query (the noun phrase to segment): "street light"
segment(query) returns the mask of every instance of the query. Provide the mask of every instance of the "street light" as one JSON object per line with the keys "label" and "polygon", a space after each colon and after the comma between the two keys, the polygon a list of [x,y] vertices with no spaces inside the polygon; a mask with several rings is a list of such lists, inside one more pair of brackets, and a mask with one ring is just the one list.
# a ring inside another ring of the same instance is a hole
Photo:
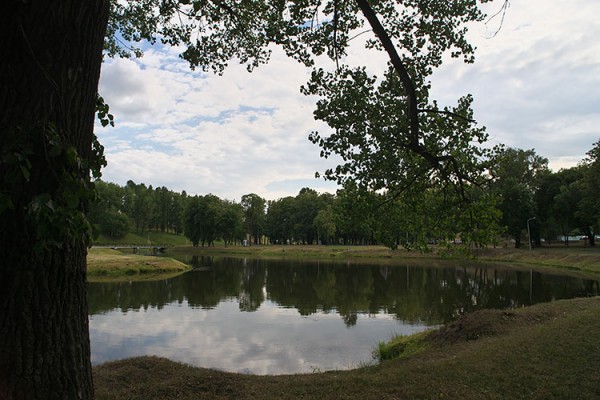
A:
{"label": "street light", "polygon": [[529,243],[529,249],[532,250],[531,240],[530,229],[530,224],[529,226],[530,221],[537,219],[535,218],[537,217],[532,217],[527,220],[528,237]]}

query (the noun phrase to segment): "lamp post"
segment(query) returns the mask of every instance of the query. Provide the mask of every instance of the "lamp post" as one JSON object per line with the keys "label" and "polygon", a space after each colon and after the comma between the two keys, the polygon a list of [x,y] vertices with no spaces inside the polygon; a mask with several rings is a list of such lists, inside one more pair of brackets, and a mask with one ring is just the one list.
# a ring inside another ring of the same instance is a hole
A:
{"label": "lamp post", "polygon": [[527,219],[527,227],[528,233],[529,249],[532,250],[531,240],[530,229],[530,221],[537,219],[535,218],[537,217],[534,217]]}

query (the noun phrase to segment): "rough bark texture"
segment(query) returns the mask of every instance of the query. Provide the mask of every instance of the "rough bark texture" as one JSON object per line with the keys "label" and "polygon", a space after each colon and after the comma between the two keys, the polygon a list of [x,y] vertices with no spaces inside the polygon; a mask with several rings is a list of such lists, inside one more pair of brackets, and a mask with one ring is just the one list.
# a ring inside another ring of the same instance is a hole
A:
{"label": "rough bark texture", "polygon": [[[37,151],[28,155],[31,165],[29,180],[20,187],[10,187],[9,182],[14,171],[0,170],[1,188],[17,202],[12,209],[0,210],[0,330],[0,399],[93,399],[87,308],[86,269],[86,247],[84,237],[67,235],[51,238],[59,243],[39,247],[45,238],[36,233],[31,218],[27,220],[27,203],[42,193],[55,193],[60,181],[44,150],[45,143],[32,143],[30,147]],[[19,136],[9,133],[32,124],[55,126],[64,141],[75,148],[81,159],[89,160],[93,133],[95,103],[102,56],[102,48],[108,14],[108,0],[83,0],[67,1],[45,0],[5,0],[0,3],[0,34],[3,39],[3,53],[0,68],[0,146],[3,157],[17,136],[25,143],[29,138],[27,128]],[[80,173],[79,179],[89,179],[85,171]],[[83,210],[86,206],[82,203],[78,207]]]}

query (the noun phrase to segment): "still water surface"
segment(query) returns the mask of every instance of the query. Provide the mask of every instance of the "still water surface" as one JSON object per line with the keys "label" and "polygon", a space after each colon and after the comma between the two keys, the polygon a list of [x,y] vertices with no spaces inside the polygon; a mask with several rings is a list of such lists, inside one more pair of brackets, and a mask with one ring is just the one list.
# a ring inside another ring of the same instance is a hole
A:
{"label": "still water surface", "polygon": [[415,266],[365,265],[329,262],[200,257],[187,260],[197,269],[171,279],[151,282],[89,283],[90,336],[93,364],[140,355],[156,355],[197,366],[257,374],[279,374],[353,368],[372,361],[371,353],[378,342],[388,340],[393,334],[411,334],[449,321],[458,315],[482,308],[518,307],[558,299],[600,294],[599,282],[571,277],[546,274],[525,270],[466,267],[455,263],[432,267]]}

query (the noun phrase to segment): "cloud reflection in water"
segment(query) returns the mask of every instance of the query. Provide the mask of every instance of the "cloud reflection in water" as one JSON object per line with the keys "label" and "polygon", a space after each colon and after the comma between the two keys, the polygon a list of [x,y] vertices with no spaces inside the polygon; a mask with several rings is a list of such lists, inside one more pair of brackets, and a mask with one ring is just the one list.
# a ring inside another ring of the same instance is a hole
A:
{"label": "cloud reflection in water", "polygon": [[255,374],[282,374],[352,368],[371,359],[371,352],[378,341],[387,339],[394,333],[410,334],[426,327],[403,324],[391,316],[383,314],[375,316],[359,315],[355,326],[348,328],[336,312],[318,313],[303,317],[294,309],[280,307],[266,300],[257,311],[250,313],[241,313],[236,300],[226,300],[213,309],[190,308],[187,303],[166,305],[160,310],[154,307],[124,312],[117,310],[90,316],[90,337],[92,344],[92,362],[96,364],[111,360],[144,355],[155,355],[198,366],[238,372],[249,372]]}

